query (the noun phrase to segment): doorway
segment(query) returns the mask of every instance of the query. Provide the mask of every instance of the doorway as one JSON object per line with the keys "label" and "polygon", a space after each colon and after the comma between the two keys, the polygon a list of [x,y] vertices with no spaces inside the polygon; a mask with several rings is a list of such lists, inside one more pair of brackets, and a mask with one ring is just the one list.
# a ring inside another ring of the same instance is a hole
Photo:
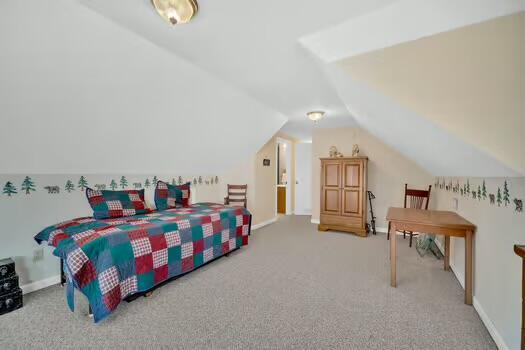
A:
{"label": "doorway", "polygon": [[277,215],[288,215],[292,214],[291,205],[292,201],[291,180],[291,170],[292,166],[291,157],[292,156],[291,151],[292,145],[290,141],[282,138],[276,138],[276,161],[277,159],[276,168],[276,187]]}
{"label": "doorway", "polygon": [[295,148],[295,215],[311,215],[312,207],[312,184],[311,180],[312,174],[312,143],[296,143]]}

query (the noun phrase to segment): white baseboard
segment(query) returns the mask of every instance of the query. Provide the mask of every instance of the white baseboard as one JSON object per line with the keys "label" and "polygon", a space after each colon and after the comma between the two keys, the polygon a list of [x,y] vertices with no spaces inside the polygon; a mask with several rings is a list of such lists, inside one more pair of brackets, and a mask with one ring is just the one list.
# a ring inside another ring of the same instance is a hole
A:
{"label": "white baseboard", "polygon": [[[482,306],[475,296],[473,296],[473,306],[476,311],[499,349],[502,350],[508,350],[508,347],[487,314],[485,312]],[[450,263],[450,267],[457,279],[463,289],[465,288],[464,283],[464,274],[456,268],[456,266],[452,263]]]}
{"label": "white baseboard", "polygon": [[252,230],[256,230],[263,227],[271,224],[276,222],[277,221],[277,217],[275,217],[271,219],[260,223],[255,225],[252,225]]}
{"label": "white baseboard", "polygon": [[320,220],[318,219],[311,219],[311,223],[314,224],[320,224]]}
{"label": "white baseboard", "polygon": [[308,210],[304,211],[298,211],[296,210],[294,214],[295,215],[311,215],[311,211]]}
{"label": "white baseboard", "polygon": [[56,275],[48,278],[23,285],[21,287],[23,294],[27,294],[47,287],[60,283],[60,275]]}

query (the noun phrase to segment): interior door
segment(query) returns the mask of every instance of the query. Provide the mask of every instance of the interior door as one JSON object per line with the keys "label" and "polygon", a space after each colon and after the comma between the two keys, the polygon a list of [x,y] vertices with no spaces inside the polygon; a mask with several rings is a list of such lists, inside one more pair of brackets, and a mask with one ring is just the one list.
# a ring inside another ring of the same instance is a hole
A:
{"label": "interior door", "polygon": [[341,204],[342,210],[341,214],[345,216],[350,216],[361,217],[363,210],[362,206],[363,186],[362,187],[363,181],[364,171],[362,162],[358,160],[351,160],[347,161],[344,161],[342,165],[342,195]]}
{"label": "interior door", "polygon": [[322,162],[321,175],[321,214],[328,214],[341,215],[341,162],[337,160],[331,161],[330,159]]}
{"label": "interior door", "polygon": [[312,167],[312,143],[298,143],[296,146],[296,154],[295,158],[296,166],[295,165],[296,171],[295,202],[295,215],[311,215],[312,197],[312,187],[311,183]]}

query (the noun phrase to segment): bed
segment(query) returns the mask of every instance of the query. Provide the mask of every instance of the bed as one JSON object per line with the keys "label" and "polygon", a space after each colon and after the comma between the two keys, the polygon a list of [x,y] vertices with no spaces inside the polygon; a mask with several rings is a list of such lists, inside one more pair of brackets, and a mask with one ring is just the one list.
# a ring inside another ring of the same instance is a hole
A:
{"label": "bed", "polygon": [[99,322],[109,316],[125,298],[150,290],[162,283],[193,270],[210,261],[248,244],[248,238],[251,228],[251,214],[247,209],[240,207],[227,207],[223,205],[210,203],[197,203],[188,207],[154,211],[146,214],[110,219],[95,219],[91,217],[78,218],[48,227],[36,235],[35,240],[40,244],[45,241],[56,249],[52,253],[63,260],[63,268],[67,282],[68,305],[74,310],[73,292],[75,288],[87,297],[95,322]]}

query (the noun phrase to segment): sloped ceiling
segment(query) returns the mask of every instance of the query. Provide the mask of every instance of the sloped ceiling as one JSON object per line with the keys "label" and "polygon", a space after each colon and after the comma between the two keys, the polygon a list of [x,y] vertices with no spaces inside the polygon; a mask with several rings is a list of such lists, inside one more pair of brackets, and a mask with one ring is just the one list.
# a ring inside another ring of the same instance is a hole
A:
{"label": "sloped ceiling", "polygon": [[[353,56],[524,10],[525,0],[426,0],[309,1],[297,0],[282,1],[200,0],[200,14],[188,25],[172,27],[161,20],[152,8],[149,0],[132,1],[118,0],[5,0],[0,3],[0,113],[3,123],[0,136],[0,173],[45,172],[141,172],[219,172],[253,154],[281,127],[292,136],[302,138],[314,128],[358,124],[437,175],[514,176],[523,175],[523,167],[501,155],[512,146],[498,151],[482,142],[471,142],[465,132],[456,133],[424,110],[413,109],[391,93],[392,86],[381,90],[382,83],[374,85],[368,74],[356,75],[346,65]],[[305,113],[314,109],[324,109],[329,117],[314,126],[305,117]],[[419,89],[420,81],[408,80],[406,90]]]}
{"label": "sloped ceiling", "polygon": [[189,61],[223,80],[232,84],[256,99],[285,115],[291,123],[285,128],[287,132],[298,138],[311,137],[312,124],[306,117],[306,112],[323,109],[327,116],[318,127],[332,127],[355,124],[330,82],[319,67],[318,58],[302,47],[297,38],[336,23],[374,11],[394,2],[394,0],[343,1],[339,0],[310,1],[298,0],[273,0],[257,1],[235,0],[199,0],[199,13],[189,25],[171,27],[160,19],[148,0],[135,1],[123,0],[78,0],[85,6],[173,54]]}
{"label": "sloped ceiling", "polygon": [[341,60],[338,65],[356,81],[362,82],[392,99],[398,104],[439,126],[445,131],[484,152],[518,173],[525,174],[525,140],[523,136],[525,125],[525,11],[520,13],[503,17],[440,34]]}
{"label": "sloped ceiling", "polygon": [[0,131],[0,173],[135,173],[145,172],[174,173],[217,173],[253,154],[287,121],[285,116],[199,68],[111,22],[72,0],[5,0],[0,3],[0,113],[2,124]]}

